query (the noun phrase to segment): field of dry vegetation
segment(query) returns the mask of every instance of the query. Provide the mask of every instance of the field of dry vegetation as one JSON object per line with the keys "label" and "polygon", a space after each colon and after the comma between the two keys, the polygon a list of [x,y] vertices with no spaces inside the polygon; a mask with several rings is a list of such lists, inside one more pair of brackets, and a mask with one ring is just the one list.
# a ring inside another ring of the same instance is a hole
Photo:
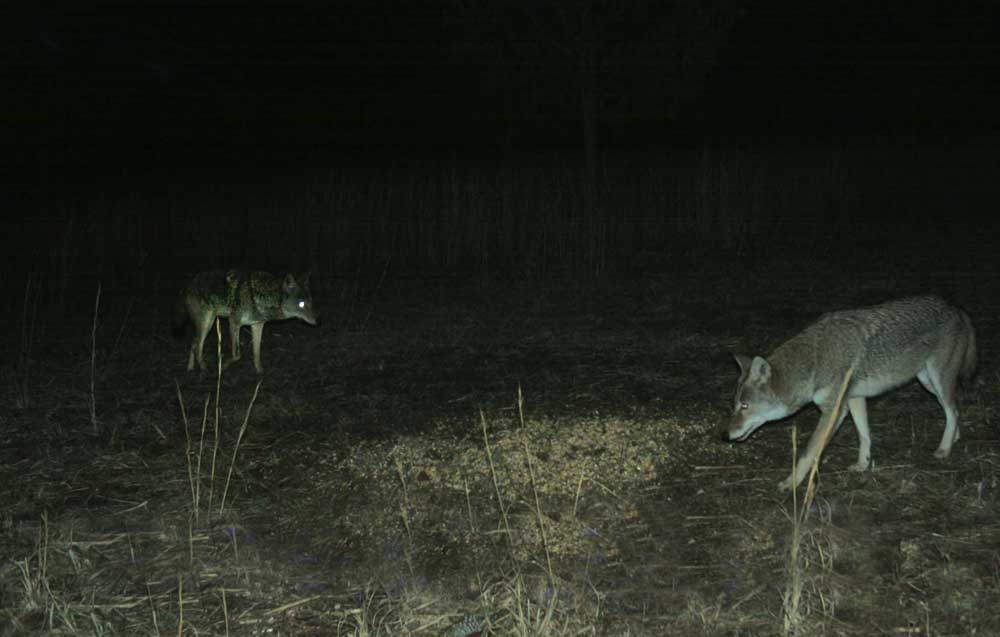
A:
{"label": "field of dry vegetation", "polygon": [[[170,338],[169,311],[179,278],[143,291],[106,289],[58,319],[39,311],[28,285],[13,328],[5,331],[0,445],[0,633],[7,635],[807,635],[1000,635],[1000,429],[996,418],[1000,379],[992,362],[998,343],[997,271],[971,262],[938,268],[939,254],[901,259],[871,253],[861,265],[829,256],[795,264],[771,260],[678,260],[657,271],[588,280],[407,279],[390,270],[365,277],[313,278],[323,325],[273,324],[265,330],[261,381],[247,359],[222,373],[184,373],[187,342]],[[980,372],[961,394],[963,436],[945,462],[933,459],[944,416],[933,398],[914,383],[871,403],[874,470],[861,476],[845,471],[857,452],[853,430],[844,426],[824,455],[814,499],[806,506],[775,488],[790,469],[793,430],[801,441],[814,428],[818,412],[810,408],[785,423],[768,425],[743,444],[722,443],[716,432],[728,414],[737,371],[731,352],[765,353],[824,311],[925,291],[941,292],[969,310],[979,334]]]}

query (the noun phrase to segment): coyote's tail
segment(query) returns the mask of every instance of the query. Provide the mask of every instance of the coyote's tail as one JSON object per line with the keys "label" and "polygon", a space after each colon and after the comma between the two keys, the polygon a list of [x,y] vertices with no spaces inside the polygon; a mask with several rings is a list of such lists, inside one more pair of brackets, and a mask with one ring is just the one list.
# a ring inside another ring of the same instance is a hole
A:
{"label": "coyote's tail", "polygon": [[975,333],[971,320],[965,312],[962,312],[963,323],[967,333],[966,348],[963,359],[960,374],[963,380],[968,380],[974,375],[977,364],[977,351]]}

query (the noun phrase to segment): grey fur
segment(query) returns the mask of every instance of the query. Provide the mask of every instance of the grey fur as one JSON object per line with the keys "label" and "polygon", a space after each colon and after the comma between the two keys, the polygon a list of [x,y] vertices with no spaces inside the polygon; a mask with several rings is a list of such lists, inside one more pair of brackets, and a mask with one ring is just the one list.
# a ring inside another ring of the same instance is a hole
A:
{"label": "grey fur", "polygon": [[205,272],[196,275],[182,291],[178,302],[180,310],[187,313],[195,327],[195,335],[189,351],[187,370],[193,370],[196,364],[204,370],[203,343],[217,316],[228,318],[232,354],[227,367],[241,358],[239,332],[242,326],[251,326],[254,366],[258,373],[263,373],[260,352],[264,324],[269,321],[297,318],[315,326],[319,319],[313,307],[308,274],[300,279],[290,274],[278,277],[266,272],[231,269]]}
{"label": "grey fur", "polygon": [[[736,355],[741,372],[734,398],[732,419],[722,430],[723,440],[743,441],[765,422],[787,417],[812,401],[822,411],[821,424],[833,407],[845,374],[850,367],[855,369],[834,433],[850,411],[859,437],[859,455],[851,470],[864,471],[869,467],[871,458],[866,398],[877,396],[915,379],[937,398],[946,415],[945,431],[934,456],[945,459],[959,435],[956,393],[959,378],[969,378],[976,367],[975,331],[967,314],[934,295],[899,299],[871,307],[827,313],[799,334],[782,344],[767,358]],[[783,491],[795,487],[807,476],[820,451],[820,438],[815,432],[797,465],[797,471],[778,485]]]}

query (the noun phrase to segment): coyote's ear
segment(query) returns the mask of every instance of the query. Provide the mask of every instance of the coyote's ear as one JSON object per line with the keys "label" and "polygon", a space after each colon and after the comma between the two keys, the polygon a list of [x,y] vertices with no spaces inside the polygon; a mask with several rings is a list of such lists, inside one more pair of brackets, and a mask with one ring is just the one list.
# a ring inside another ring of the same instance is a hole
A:
{"label": "coyote's ear", "polygon": [[759,356],[755,356],[750,364],[749,380],[755,383],[767,383],[771,374],[771,368],[768,362],[763,358]]}
{"label": "coyote's ear", "polygon": [[738,364],[740,368],[742,375],[746,374],[750,368],[752,361],[751,357],[745,355],[739,354],[733,354],[734,359]]}
{"label": "coyote's ear", "polygon": [[289,273],[285,276],[283,283],[283,289],[285,293],[290,293],[298,287],[298,284],[293,274]]}
{"label": "coyote's ear", "polygon": [[310,279],[311,275],[311,271],[306,271],[300,278],[300,283],[304,286],[308,286]]}

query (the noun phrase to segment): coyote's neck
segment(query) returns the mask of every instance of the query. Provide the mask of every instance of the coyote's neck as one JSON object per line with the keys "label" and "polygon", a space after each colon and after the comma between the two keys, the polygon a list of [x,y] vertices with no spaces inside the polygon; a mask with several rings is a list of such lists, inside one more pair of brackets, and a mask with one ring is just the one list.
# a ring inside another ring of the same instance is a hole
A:
{"label": "coyote's neck", "polygon": [[800,339],[792,339],[778,348],[768,359],[771,367],[771,387],[775,394],[796,410],[811,402],[816,391],[816,365],[808,362],[814,362],[815,348]]}

